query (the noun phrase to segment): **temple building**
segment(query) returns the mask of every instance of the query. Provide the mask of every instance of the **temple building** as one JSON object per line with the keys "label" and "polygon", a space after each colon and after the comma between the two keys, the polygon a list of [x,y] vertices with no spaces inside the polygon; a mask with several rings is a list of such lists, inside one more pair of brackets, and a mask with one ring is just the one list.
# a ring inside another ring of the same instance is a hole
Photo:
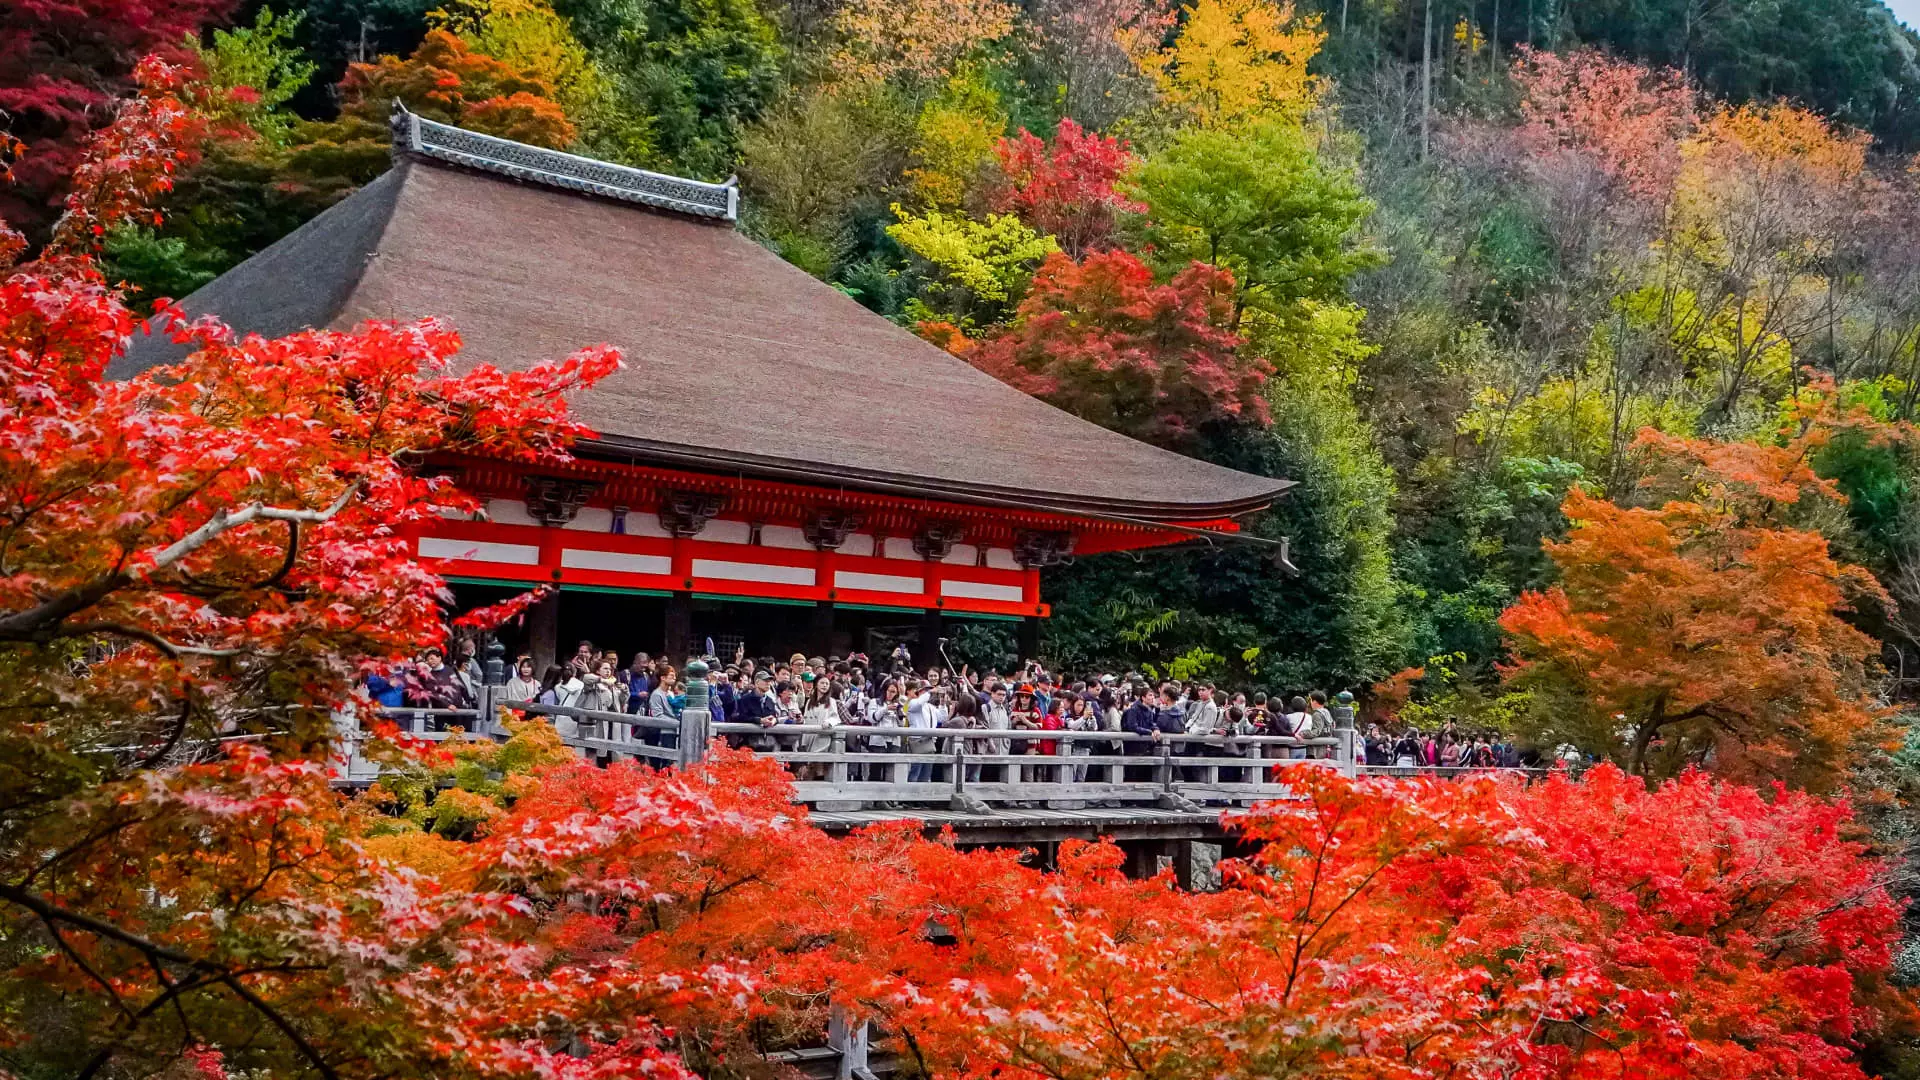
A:
{"label": "temple building", "polygon": [[[312,327],[349,328],[363,321],[443,317],[462,334],[461,364],[514,368],[604,342],[625,350],[627,368],[574,400],[577,414],[596,431],[570,466],[535,468],[488,460],[436,460],[487,504],[482,520],[445,520],[416,538],[419,554],[454,583],[461,604],[488,603],[534,583],[557,583],[559,595],[533,612],[518,644],[543,661],[581,640],[673,656],[742,643],[754,654],[884,652],[904,642],[921,661],[957,619],[1019,620],[1027,649],[1042,616],[1041,569],[1079,555],[1155,547],[1229,532],[1291,485],[1163,451],[1071,416],[981,373],[786,262],[737,230],[738,188],[682,179],[519,144],[396,112],[393,169],[183,301],[186,312],[215,314],[239,331],[277,336]],[[180,348],[157,335],[136,340],[115,375],[176,359]]]}

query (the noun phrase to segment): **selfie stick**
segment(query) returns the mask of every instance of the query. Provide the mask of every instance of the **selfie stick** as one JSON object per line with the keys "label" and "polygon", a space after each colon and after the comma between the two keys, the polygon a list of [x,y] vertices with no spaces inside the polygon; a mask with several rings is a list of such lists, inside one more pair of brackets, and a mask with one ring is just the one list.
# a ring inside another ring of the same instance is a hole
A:
{"label": "selfie stick", "polygon": [[943,636],[937,639],[937,648],[942,658],[945,662],[950,675],[957,677],[957,671],[946,651],[946,646],[948,639]]}

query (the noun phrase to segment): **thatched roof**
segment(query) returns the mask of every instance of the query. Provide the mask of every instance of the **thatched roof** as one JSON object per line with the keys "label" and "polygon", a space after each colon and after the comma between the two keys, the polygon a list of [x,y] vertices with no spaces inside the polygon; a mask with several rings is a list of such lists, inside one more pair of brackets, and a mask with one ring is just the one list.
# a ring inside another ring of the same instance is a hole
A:
{"label": "thatched roof", "polygon": [[[627,351],[627,369],[576,399],[577,412],[600,436],[581,453],[958,500],[1015,501],[1046,507],[1193,521],[1245,513],[1271,501],[1291,483],[1237,472],[1149,446],[1059,411],[972,368],[798,269],[730,227],[738,200],[732,189],[643,173],[403,118],[401,148],[394,169],[183,301],[188,313],[215,313],[238,330],[274,336],[309,327],[347,328],[364,320],[442,316],[463,335],[462,363],[516,367],[606,341]],[[179,348],[157,336],[139,339],[112,371],[119,376],[177,358]]]}

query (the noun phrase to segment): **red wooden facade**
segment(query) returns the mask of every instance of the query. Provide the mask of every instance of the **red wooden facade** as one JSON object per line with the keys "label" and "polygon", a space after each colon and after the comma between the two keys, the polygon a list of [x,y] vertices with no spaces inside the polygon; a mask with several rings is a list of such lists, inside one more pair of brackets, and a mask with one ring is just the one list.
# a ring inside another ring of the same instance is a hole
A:
{"label": "red wooden facade", "polygon": [[[1040,567],[1070,556],[1162,545],[1188,538],[1192,524],[1179,529],[1013,507],[985,506],[592,460],[530,471],[506,463],[469,459],[441,463],[487,504],[485,520],[440,520],[415,537],[420,555],[445,576],[503,582],[591,587],[1022,617],[1047,615],[1039,585]],[[1230,532],[1236,525],[1219,520],[1204,527]]]}

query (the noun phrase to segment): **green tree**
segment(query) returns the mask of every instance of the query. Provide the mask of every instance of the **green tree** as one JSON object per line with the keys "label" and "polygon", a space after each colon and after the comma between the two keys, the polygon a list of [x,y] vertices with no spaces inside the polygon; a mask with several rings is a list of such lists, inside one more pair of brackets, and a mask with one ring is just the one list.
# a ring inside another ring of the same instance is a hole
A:
{"label": "green tree", "polygon": [[1357,230],[1372,208],[1350,170],[1326,162],[1303,129],[1271,119],[1240,129],[1186,129],[1136,169],[1128,193],[1149,207],[1142,237],[1161,260],[1174,267],[1196,260],[1230,270],[1238,283],[1237,308],[1257,308],[1286,320],[1302,315],[1304,301],[1344,301],[1348,276],[1376,261],[1373,254],[1358,243]]}
{"label": "green tree", "polygon": [[888,181],[897,173],[912,117],[886,94],[867,94],[830,88],[785,97],[742,135],[740,171],[744,186],[743,211],[750,229],[791,262],[825,279],[857,244],[853,218],[864,209],[887,214]]}
{"label": "green tree", "polygon": [[254,23],[230,30],[214,30],[207,45],[189,39],[206,72],[206,82],[222,106],[261,139],[276,145],[284,143],[295,117],[286,107],[310,81],[317,67],[293,45],[305,14],[296,10],[281,16],[265,6],[257,13]]}
{"label": "green tree", "polygon": [[[1052,572],[1043,586],[1055,609],[1045,646],[1067,662],[1133,666],[1144,662],[1162,665],[1200,649],[1226,659],[1231,675],[1289,693],[1315,688],[1360,688],[1403,666],[1412,654],[1412,628],[1392,558],[1396,482],[1354,400],[1354,373],[1366,350],[1356,334],[1359,311],[1346,306],[1310,305],[1300,317],[1309,332],[1288,334],[1295,350],[1277,358],[1279,371],[1268,387],[1272,427],[1215,430],[1203,456],[1238,469],[1300,481],[1272,509],[1244,523],[1251,534],[1271,539],[1287,536],[1298,575],[1285,572],[1264,548],[1232,543],[1136,559],[1128,555],[1098,556]],[[1262,314],[1250,321],[1257,335],[1272,318]]]}
{"label": "green tree", "polygon": [[613,83],[612,93],[622,109],[647,119],[657,168],[718,180],[733,172],[742,132],[767,108],[783,87],[782,66],[786,53],[776,25],[753,0],[557,0],[553,7],[573,24],[576,36],[588,46],[596,63]]}

